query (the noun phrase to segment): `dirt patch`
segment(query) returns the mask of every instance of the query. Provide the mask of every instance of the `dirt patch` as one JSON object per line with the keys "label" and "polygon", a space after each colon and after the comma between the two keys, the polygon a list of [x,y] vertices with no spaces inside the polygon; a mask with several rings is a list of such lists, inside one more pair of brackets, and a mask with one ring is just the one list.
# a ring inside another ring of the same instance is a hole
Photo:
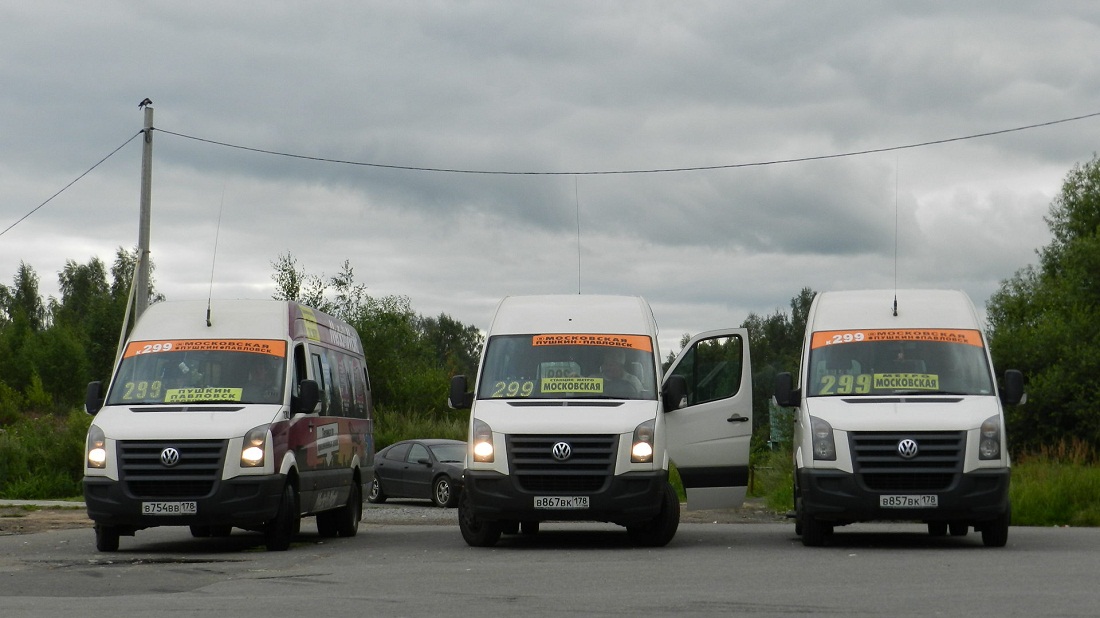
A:
{"label": "dirt patch", "polygon": [[88,518],[85,508],[53,507],[0,506],[0,535],[29,534],[51,530],[79,528],[92,528],[93,522]]}

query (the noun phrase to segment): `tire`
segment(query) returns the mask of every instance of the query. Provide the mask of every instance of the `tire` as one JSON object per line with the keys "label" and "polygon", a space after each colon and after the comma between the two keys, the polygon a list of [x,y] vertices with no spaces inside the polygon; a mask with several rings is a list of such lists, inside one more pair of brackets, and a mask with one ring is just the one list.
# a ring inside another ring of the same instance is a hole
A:
{"label": "tire", "polygon": [[1011,517],[1011,510],[1007,509],[1003,514],[996,519],[985,523],[980,527],[983,545],[987,547],[1004,547],[1007,542],[1008,535]]}
{"label": "tire", "polygon": [[467,501],[464,496],[459,502],[458,511],[459,527],[464,540],[472,547],[492,547],[497,543],[502,533],[500,523],[493,521],[488,521],[476,517],[468,510]]}
{"label": "tire", "polygon": [[453,483],[450,478],[444,475],[439,477],[433,482],[431,499],[436,506],[441,508],[452,507],[456,505],[458,496]]}
{"label": "tire", "polygon": [[969,530],[969,526],[964,523],[960,523],[954,522],[949,525],[949,532],[951,536],[958,537],[962,537],[967,535]]}
{"label": "tire", "polygon": [[369,503],[376,504],[380,504],[385,502],[388,497],[383,491],[377,478],[375,478],[372,482],[366,498]]}
{"label": "tire", "polygon": [[948,532],[948,522],[928,522],[927,526],[929,535],[935,537],[939,537],[946,536]]}
{"label": "tire", "polygon": [[348,501],[345,505],[333,511],[336,524],[337,533],[342,537],[352,537],[356,536],[360,522],[362,518],[362,492],[361,485],[357,479],[353,479]]}
{"label": "tire", "polygon": [[274,519],[265,526],[265,543],[267,551],[286,551],[289,547],[294,536],[298,530],[300,523],[300,516],[298,496],[296,489],[289,481],[285,486],[277,514]]}
{"label": "tire", "polygon": [[825,545],[825,537],[832,533],[832,525],[822,521],[811,515],[803,514],[802,521],[802,532],[801,536],[803,545],[807,547],[819,547]]}
{"label": "tire", "polygon": [[637,546],[650,547],[662,547],[668,544],[676,534],[680,517],[680,506],[678,497],[670,484],[666,483],[661,500],[661,507],[659,513],[652,519],[645,523],[627,526],[627,532],[633,544]]}
{"label": "tire", "polygon": [[119,548],[120,533],[117,528],[111,526],[99,525],[94,526],[96,545],[96,549],[101,552],[116,552]]}
{"label": "tire", "polygon": [[795,533],[797,536],[801,536],[803,531],[802,518],[802,503],[797,482],[794,482],[792,492],[795,509]]}

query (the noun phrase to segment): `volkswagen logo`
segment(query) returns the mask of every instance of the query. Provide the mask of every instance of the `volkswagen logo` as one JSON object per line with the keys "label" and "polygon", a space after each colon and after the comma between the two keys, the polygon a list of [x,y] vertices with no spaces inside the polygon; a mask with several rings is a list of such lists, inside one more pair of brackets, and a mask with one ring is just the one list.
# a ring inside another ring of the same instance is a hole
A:
{"label": "volkswagen logo", "polygon": [[905,459],[911,459],[917,455],[919,451],[918,443],[912,439],[907,438],[900,441],[897,446],[897,451],[900,456]]}
{"label": "volkswagen logo", "polygon": [[559,461],[564,461],[570,458],[572,451],[571,446],[565,442],[557,442],[552,449],[552,456]]}
{"label": "volkswagen logo", "polygon": [[180,454],[178,450],[172,447],[168,447],[163,450],[160,455],[160,460],[163,465],[167,467],[171,467],[179,463],[180,459]]}

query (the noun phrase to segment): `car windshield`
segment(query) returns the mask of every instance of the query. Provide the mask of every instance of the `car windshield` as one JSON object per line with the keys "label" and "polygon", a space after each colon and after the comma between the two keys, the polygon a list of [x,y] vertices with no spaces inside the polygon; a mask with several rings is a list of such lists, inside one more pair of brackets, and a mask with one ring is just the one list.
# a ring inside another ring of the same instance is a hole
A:
{"label": "car windshield", "polygon": [[107,405],[210,403],[283,403],[284,385],[286,369],[286,342],[278,340],[161,340],[132,342],[128,344],[107,398]]}
{"label": "car windshield", "polygon": [[487,344],[478,394],[478,399],[646,399],[656,399],[656,377],[652,339],[643,335],[590,334],[528,334],[524,335],[500,335],[491,337]]}
{"label": "car windshield", "polygon": [[900,330],[863,330],[814,332],[812,339],[807,380],[808,396],[848,396],[917,394],[993,395],[993,382],[982,337],[977,330],[921,329]]}
{"label": "car windshield", "polygon": [[441,462],[460,462],[464,461],[466,450],[466,444],[448,444],[444,445],[435,445],[430,447],[430,449],[437,460]]}

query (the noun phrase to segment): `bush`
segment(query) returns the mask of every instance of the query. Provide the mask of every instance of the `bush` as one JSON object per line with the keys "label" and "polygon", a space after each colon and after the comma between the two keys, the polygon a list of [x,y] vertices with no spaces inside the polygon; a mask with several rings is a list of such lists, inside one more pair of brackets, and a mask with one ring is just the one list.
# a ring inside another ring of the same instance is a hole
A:
{"label": "bush", "polygon": [[83,457],[86,434],[91,418],[82,412],[74,411],[64,417],[51,416],[26,417],[0,430],[0,497],[11,499],[57,499],[77,496],[82,493]]}

